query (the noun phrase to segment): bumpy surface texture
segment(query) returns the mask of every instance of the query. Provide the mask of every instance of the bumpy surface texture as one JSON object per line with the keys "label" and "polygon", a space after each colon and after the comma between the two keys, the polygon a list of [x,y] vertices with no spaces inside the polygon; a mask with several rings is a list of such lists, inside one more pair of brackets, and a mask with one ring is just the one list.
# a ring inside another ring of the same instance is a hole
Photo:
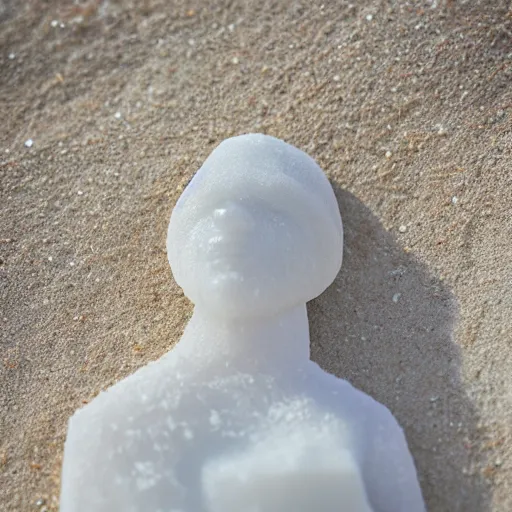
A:
{"label": "bumpy surface texture", "polygon": [[314,2],[299,0],[194,1],[190,0],[90,1],[79,7],[63,0],[2,0],[0,12],[0,511],[32,512],[39,499],[52,512],[57,511],[62,452],[69,415],[101,391],[167,352],[180,337],[192,306],[171,278],[164,245],[171,209],[193,174],[222,140],[241,133],[266,132],[305,150],[318,162],[333,184],[344,219],[344,265],[333,286],[308,305],[313,359],[324,368],[349,381],[389,407],[406,431],[429,510],[444,512],[509,512],[512,508],[512,342],[511,246],[512,74],[510,0],[364,1]]}
{"label": "bumpy surface texture", "polygon": [[154,512],[169,510],[187,512],[280,512],[284,510],[334,512],[341,508],[351,512],[421,512],[425,511],[413,460],[401,429],[386,408],[342,380],[327,374],[309,359],[309,329],[305,302],[321,293],[333,281],[339,270],[342,252],[342,223],[334,193],[321,169],[308,155],[278,139],[260,134],[249,134],[226,140],[216,148],[186,188],[171,215],[167,243],[169,259],[176,280],[195,303],[194,314],[176,348],[103,393],[71,418],[65,449],[62,477],[61,512],[113,511]]}
{"label": "bumpy surface texture", "polygon": [[175,280],[194,303],[214,310],[215,315],[254,316],[272,313],[311,300],[324,291],[338,273],[342,259],[342,225],[339,210],[332,188],[323,172],[313,159],[298,149],[275,138],[259,134],[250,134],[224,140],[210,155],[184,191],[172,213],[167,242],[168,257]]}

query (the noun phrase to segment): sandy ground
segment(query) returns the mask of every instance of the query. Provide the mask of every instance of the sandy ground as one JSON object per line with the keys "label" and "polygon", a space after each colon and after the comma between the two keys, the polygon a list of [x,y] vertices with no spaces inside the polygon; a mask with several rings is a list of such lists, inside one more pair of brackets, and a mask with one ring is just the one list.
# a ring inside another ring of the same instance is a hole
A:
{"label": "sandy ground", "polygon": [[275,135],[308,151],[322,165],[335,187],[346,228],[345,264],[333,287],[309,306],[313,357],[323,367],[347,379],[387,405],[405,427],[430,512],[512,511],[512,220],[512,5],[506,0],[415,2],[377,0],[328,2],[261,0],[238,2],[101,1],[74,7],[71,2],[2,0],[0,4],[0,356],[0,511],[57,511],[61,457],[68,416],[97,393],[174,346],[192,310],[171,276],[164,252],[167,221],[180,191],[215,145],[230,135],[257,131]]}

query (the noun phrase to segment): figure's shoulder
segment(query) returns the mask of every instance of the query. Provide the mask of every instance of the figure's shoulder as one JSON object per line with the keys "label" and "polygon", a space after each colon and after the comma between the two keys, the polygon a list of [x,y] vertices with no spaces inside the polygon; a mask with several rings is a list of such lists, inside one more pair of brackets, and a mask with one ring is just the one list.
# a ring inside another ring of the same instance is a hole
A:
{"label": "figure's shoulder", "polygon": [[168,410],[177,404],[182,390],[191,377],[190,372],[185,368],[180,368],[173,359],[167,355],[144,366],[132,374],[99,393],[91,402],[75,412],[70,422],[71,425],[85,421],[97,424],[114,421],[114,419],[121,422],[125,419],[147,414],[157,407]]}
{"label": "figure's shoulder", "polygon": [[363,391],[356,387],[347,380],[338,377],[323,370],[315,363],[313,363],[309,373],[310,389],[315,399],[324,404],[330,409],[348,414],[353,417],[359,417],[366,419],[383,406]]}
{"label": "figure's shoulder", "polygon": [[318,374],[323,391],[324,399],[334,411],[344,418],[349,418],[352,425],[360,429],[361,433],[373,444],[385,443],[387,439],[393,439],[402,444],[404,437],[403,429],[388,407],[352,384],[325,372],[321,371],[322,375]]}

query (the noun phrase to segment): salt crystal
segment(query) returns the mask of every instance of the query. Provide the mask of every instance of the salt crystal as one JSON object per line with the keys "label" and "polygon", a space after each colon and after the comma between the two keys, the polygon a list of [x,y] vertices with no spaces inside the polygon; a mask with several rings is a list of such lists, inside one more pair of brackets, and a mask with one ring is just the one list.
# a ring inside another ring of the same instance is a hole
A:
{"label": "salt crystal", "polygon": [[121,119],[122,116],[121,111],[120,113],[119,111],[115,113],[114,116],[117,119]]}
{"label": "salt crystal", "polygon": [[458,200],[457,196],[453,196],[451,200],[451,201],[453,205],[457,204]]}
{"label": "salt crystal", "polygon": [[57,20],[53,20],[51,21],[51,25],[54,29],[55,28],[59,25],[59,21]]}
{"label": "salt crystal", "polygon": [[27,139],[29,140],[26,140],[24,144],[25,146],[25,147],[29,148],[33,146],[33,142],[34,143],[32,139]]}
{"label": "salt crystal", "polygon": [[172,213],[166,246],[174,278],[196,307],[179,343],[168,353],[99,395],[71,418],[64,453],[60,512],[109,512],[128,508],[134,512],[165,510],[197,512],[238,512],[242,510],[307,512],[344,509],[356,512],[375,512],[371,505],[395,512],[421,512],[425,510],[413,462],[402,429],[385,407],[344,381],[328,374],[309,359],[309,333],[306,302],[320,295],[333,281],[341,266],[343,231],[338,205],[329,181],[314,160],[298,149],[270,136],[251,134],[226,140],[212,152],[183,192]]}
{"label": "salt crystal", "polygon": [[367,16],[366,14],[366,20],[370,22],[371,20],[372,22],[373,16],[372,14],[368,14]]}
{"label": "salt crystal", "polygon": [[400,227],[399,225],[399,232],[401,233],[405,233],[407,231],[407,227],[405,225],[401,225]]}
{"label": "salt crystal", "polygon": [[392,298],[392,301],[395,303],[397,303],[401,296],[401,293],[395,293]]}
{"label": "salt crystal", "polygon": [[14,60],[16,56],[16,54],[14,53],[10,53],[8,56],[8,57],[10,60]]}

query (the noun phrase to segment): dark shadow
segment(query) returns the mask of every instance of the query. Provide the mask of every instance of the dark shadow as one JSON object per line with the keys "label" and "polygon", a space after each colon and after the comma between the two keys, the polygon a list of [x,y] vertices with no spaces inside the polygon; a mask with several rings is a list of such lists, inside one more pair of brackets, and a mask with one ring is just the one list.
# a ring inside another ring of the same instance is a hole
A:
{"label": "dark shadow", "polygon": [[461,358],[459,349],[453,341],[453,331],[457,313],[457,303],[452,293],[416,259],[402,249],[366,206],[351,194],[333,184],[343,218],[345,235],[343,267],[332,286],[323,294],[308,305],[312,345],[312,359],[326,370],[349,381],[388,407],[403,427],[416,463],[428,510],[436,512],[484,512],[490,510],[491,488],[480,471],[486,461],[474,459],[478,451],[472,441],[477,439],[477,413],[466,395],[460,375]]}

